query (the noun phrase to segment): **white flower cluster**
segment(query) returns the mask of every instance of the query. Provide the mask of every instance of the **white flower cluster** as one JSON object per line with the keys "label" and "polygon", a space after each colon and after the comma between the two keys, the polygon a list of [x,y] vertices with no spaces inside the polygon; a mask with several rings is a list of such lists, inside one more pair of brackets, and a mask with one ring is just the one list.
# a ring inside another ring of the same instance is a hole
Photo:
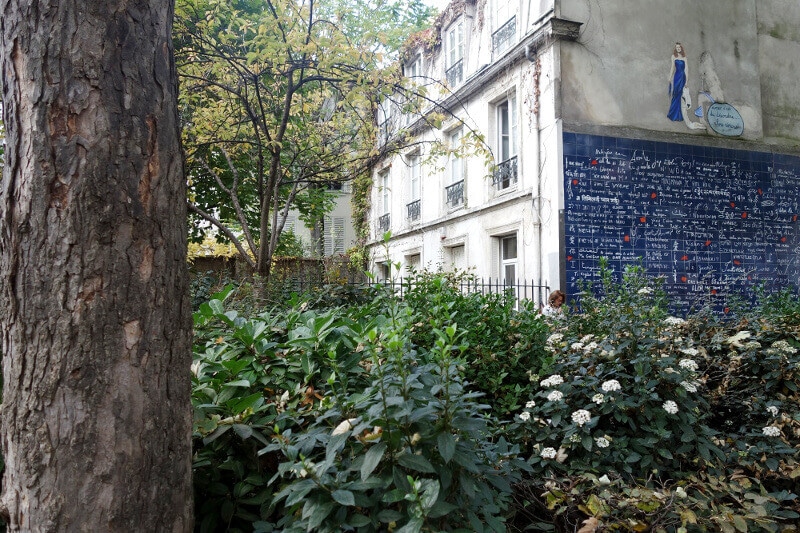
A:
{"label": "white flower cluster", "polygon": [[763,435],[770,437],[779,437],[781,434],[780,428],[779,428],[775,426],[766,426],[768,427],[763,427],[762,430]]}
{"label": "white flower cluster", "polygon": [[761,348],[762,346],[760,342],[756,341],[748,341],[748,342],[744,344],[744,349],[749,350],[756,350]]}
{"label": "white flower cluster", "polygon": [[793,354],[797,352],[797,349],[791,346],[787,341],[783,340],[778,340],[771,344],[772,348],[776,349],[783,352],[787,354]]}
{"label": "white flower cluster", "polygon": [[575,351],[581,350],[584,348],[584,344],[581,342],[575,342],[570,345],[570,348]]}
{"label": "white flower cluster", "polygon": [[682,359],[679,363],[680,367],[691,371],[695,371],[698,370],[699,366],[694,360],[690,359]]}
{"label": "white flower cluster", "polygon": [[679,326],[685,324],[686,321],[683,319],[678,317],[674,317],[670,316],[665,319],[663,322],[669,326]]}
{"label": "white flower cluster", "polygon": [[594,338],[594,335],[592,334],[588,334],[583,337],[580,340],[581,343],[587,343],[591,342]]}
{"label": "white flower cluster", "polygon": [[687,355],[692,356],[696,356],[700,353],[699,352],[696,348],[691,347],[689,348],[684,348],[680,349],[681,352]]}
{"label": "white flower cluster", "polygon": [[614,379],[605,381],[601,386],[601,389],[605,392],[612,392],[621,390],[621,385],[617,380]]}
{"label": "white flower cluster", "polygon": [[694,383],[686,381],[682,381],[680,384],[687,392],[691,392],[692,393],[697,392],[697,387]]}
{"label": "white flower cluster", "polygon": [[602,394],[598,393],[593,396],[592,399],[593,402],[599,405],[605,402],[605,396]]}
{"label": "white flower cluster", "polygon": [[524,411],[518,415],[519,417],[522,421],[526,421],[530,420],[531,416],[530,412]]}
{"label": "white flower cluster", "polygon": [[587,423],[591,420],[591,415],[588,410],[580,409],[572,413],[571,417],[573,422],[580,427]]}
{"label": "white flower cluster", "polygon": [[536,404],[535,401],[531,400],[526,403],[526,408],[529,409],[534,408]]}
{"label": "white flower cluster", "polygon": [[563,379],[560,375],[556,374],[545,379],[540,382],[540,387],[547,388],[561,384],[565,381]]}
{"label": "white flower cluster", "polygon": [[584,346],[584,352],[589,353],[597,349],[599,346],[596,341],[592,341]]}
{"label": "white flower cluster", "polygon": [[561,333],[552,333],[548,338],[546,342],[548,346],[553,346],[559,343],[563,340],[563,334]]}
{"label": "white flower cluster", "polygon": [[554,448],[550,447],[546,447],[540,452],[540,456],[545,459],[553,459],[557,456],[557,452]]}
{"label": "white flower cluster", "polygon": [[637,291],[637,294],[642,295],[649,295],[653,293],[653,289],[649,287],[643,287]]}
{"label": "white flower cluster", "polygon": [[599,437],[594,439],[596,443],[599,448],[606,448],[610,445],[610,441],[605,437]]}
{"label": "white flower cluster", "polygon": [[547,400],[552,402],[556,402],[560,401],[563,397],[563,393],[557,390],[554,390],[549,393],[547,397]]}
{"label": "white flower cluster", "polygon": [[677,405],[674,401],[670,400],[664,402],[662,406],[665,411],[669,414],[676,414],[679,410]]}
{"label": "white flower cluster", "polygon": [[777,406],[771,405],[769,407],[768,405],[766,409],[773,417],[777,417],[779,413],[779,410]]}

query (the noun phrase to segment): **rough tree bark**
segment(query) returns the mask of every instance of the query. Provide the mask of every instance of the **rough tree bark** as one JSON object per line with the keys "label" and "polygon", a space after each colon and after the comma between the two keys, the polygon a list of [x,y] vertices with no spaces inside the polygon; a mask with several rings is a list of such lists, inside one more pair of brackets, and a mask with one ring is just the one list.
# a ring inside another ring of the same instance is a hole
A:
{"label": "rough tree bark", "polygon": [[8,143],[0,197],[0,330],[3,358],[2,452],[6,462],[1,503],[13,531],[192,531],[190,447],[190,314],[187,296],[185,186],[179,142],[174,63],[170,37],[173,12],[172,0],[0,0],[0,17],[4,114]]}

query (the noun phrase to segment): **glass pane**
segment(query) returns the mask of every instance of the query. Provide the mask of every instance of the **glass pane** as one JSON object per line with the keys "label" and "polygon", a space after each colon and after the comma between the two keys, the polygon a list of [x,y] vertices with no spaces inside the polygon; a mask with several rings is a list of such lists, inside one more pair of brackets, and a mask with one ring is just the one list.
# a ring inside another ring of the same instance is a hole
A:
{"label": "glass pane", "polygon": [[516,276],[515,272],[516,268],[516,265],[513,264],[509,265],[504,265],[504,282],[507,284],[513,284],[515,280]]}
{"label": "glass pane", "polygon": [[502,240],[502,260],[517,259],[517,241],[516,237],[509,237]]}

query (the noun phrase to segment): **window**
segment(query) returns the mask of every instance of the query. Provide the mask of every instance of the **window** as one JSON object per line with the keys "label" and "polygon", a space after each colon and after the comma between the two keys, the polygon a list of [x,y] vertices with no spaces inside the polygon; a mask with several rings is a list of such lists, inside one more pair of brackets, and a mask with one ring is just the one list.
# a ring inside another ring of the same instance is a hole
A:
{"label": "window", "polygon": [[493,184],[497,190],[506,189],[517,182],[517,143],[518,129],[517,120],[516,97],[512,97],[496,106],[497,156],[497,167],[493,176]]}
{"label": "window", "polygon": [[464,45],[464,27],[463,18],[454,23],[450,27],[445,33],[446,75],[447,83],[451,88],[460,85],[463,80],[463,75],[464,69],[463,65]]}
{"label": "window", "polygon": [[418,56],[406,65],[405,72],[406,76],[414,83],[419,83],[418,77],[422,76],[422,60],[420,56]]}
{"label": "window", "polygon": [[379,141],[381,145],[385,145],[389,140],[393,132],[392,115],[392,106],[391,102],[387,101],[380,105],[378,110],[379,120]]}
{"label": "window", "polygon": [[389,169],[379,172],[378,179],[379,186],[378,195],[378,208],[380,215],[378,216],[376,232],[379,236],[389,230],[390,226],[390,204]]}
{"label": "window", "polygon": [[452,271],[459,270],[466,270],[466,263],[465,246],[462,244],[445,248],[445,268]]}
{"label": "window", "polygon": [[419,153],[408,156],[409,172],[409,196],[410,202],[406,204],[407,214],[407,218],[412,221],[419,219],[421,206],[420,195],[421,167],[421,158]]}
{"label": "window", "polygon": [[[446,198],[447,205],[451,208],[457,207],[464,204],[464,171],[463,160],[458,153],[450,153],[447,168],[447,178],[448,184],[445,188]],[[462,138],[462,133],[460,129],[453,132],[448,135],[449,150],[455,150],[460,147]]]}
{"label": "window", "polygon": [[494,31],[492,35],[492,47],[494,55],[496,56],[509,49],[516,39],[516,14],[513,8],[513,2],[508,0],[495,0],[494,18],[493,25]]}
{"label": "window", "polygon": [[419,271],[421,267],[421,253],[412,254],[405,257],[407,270]]}
{"label": "window", "polygon": [[388,261],[376,262],[376,267],[377,273],[376,271],[378,281],[385,281],[390,279],[390,266]]}
{"label": "window", "polygon": [[517,235],[512,235],[499,238],[500,256],[500,271],[504,285],[515,285],[517,277]]}
{"label": "window", "polygon": [[387,214],[390,210],[390,198],[389,191],[390,193],[389,180],[389,170],[384,170],[379,174],[380,190],[379,188],[380,200],[380,205],[382,214]]}
{"label": "window", "polygon": [[327,257],[335,254],[343,254],[345,250],[344,242],[345,218],[340,216],[325,216],[324,221],[324,252]]}

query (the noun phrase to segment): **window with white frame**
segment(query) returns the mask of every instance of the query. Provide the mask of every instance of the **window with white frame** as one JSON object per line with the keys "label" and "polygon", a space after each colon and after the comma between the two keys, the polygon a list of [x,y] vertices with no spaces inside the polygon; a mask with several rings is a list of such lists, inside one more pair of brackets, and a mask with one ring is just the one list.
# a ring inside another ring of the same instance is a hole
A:
{"label": "window with white frame", "polygon": [[449,86],[453,88],[461,84],[464,74],[464,22],[462,17],[455,22],[446,30],[445,35],[446,80]]}
{"label": "window with white frame", "polygon": [[466,269],[466,263],[465,244],[458,244],[460,245],[450,246],[445,248],[445,263],[444,268],[449,271],[464,270]]}
{"label": "window with white frame", "polygon": [[513,94],[506,100],[496,105],[495,110],[496,130],[497,134],[496,143],[496,166],[492,180],[493,186],[498,190],[506,189],[517,183],[517,150],[518,128],[516,98]]}
{"label": "window with white frame", "polygon": [[[462,157],[457,153],[450,152],[447,168],[447,179],[448,183],[445,188],[447,206],[451,208],[460,206],[464,204],[464,162]],[[462,132],[460,128],[448,134],[447,139],[449,150],[456,150],[460,148],[462,140]]]}
{"label": "window with white frame", "polygon": [[512,0],[494,0],[493,23],[492,46],[493,54],[497,55],[510,48],[516,39],[516,17],[515,2]]}
{"label": "window with white frame", "polygon": [[376,233],[378,237],[390,229],[390,201],[389,168],[380,172],[378,176],[378,209],[379,215],[377,221]]}
{"label": "window with white frame", "polygon": [[408,183],[409,191],[409,201],[406,205],[406,216],[409,221],[417,220],[420,218],[421,204],[420,188],[421,180],[421,157],[419,153],[413,153],[407,157],[409,177]]}
{"label": "window with white frame", "polygon": [[505,285],[515,285],[517,277],[517,236],[514,234],[498,238],[500,262],[500,271],[502,280]]}
{"label": "window with white frame", "polygon": [[419,55],[406,64],[405,71],[405,75],[414,83],[419,83],[419,77],[422,76],[422,59]]}
{"label": "window with white frame", "polygon": [[394,126],[392,122],[392,110],[393,104],[388,100],[379,105],[378,111],[379,141],[381,145],[385,145],[389,140],[394,131]]}

